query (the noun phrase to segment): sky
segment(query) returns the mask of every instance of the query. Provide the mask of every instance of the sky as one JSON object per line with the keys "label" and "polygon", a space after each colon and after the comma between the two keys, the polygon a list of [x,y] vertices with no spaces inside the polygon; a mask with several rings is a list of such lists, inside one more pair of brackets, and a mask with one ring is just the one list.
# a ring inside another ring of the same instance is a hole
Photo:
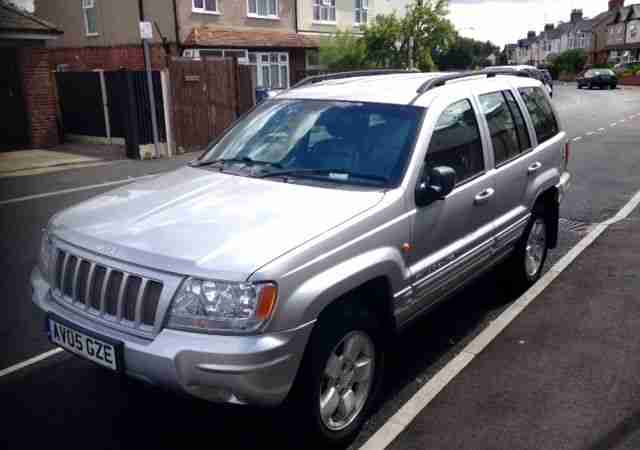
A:
{"label": "sky", "polygon": [[593,17],[608,9],[608,0],[450,0],[449,8],[450,14],[449,18],[454,24],[461,35],[484,41],[489,40],[501,47],[508,43],[515,43],[519,39],[525,38],[528,30],[532,30],[538,33],[543,30],[545,23],[552,23],[556,24],[561,21],[569,21],[571,10],[575,8],[582,8],[585,17]]}

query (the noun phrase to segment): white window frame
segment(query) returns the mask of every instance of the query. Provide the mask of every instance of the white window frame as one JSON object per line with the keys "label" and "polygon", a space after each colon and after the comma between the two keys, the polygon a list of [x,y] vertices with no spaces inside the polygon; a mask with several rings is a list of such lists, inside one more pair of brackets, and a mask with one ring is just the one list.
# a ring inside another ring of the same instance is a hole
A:
{"label": "white window frame", "polygon": [[[290,85],[291,74],[290,71],[290,56],[288,52],[250,52],[251,55],[255,55],[256,62],[254,63],[250,62],[245,65],[255,66],[257,75],[257,86],[268,89],[287,89]],[[283,87],[274,88],[270,86],[265,86],[263,78],[263,68],[268,68],[269,74],[269,82],[271,79],[271,74],[272,66],[277,68],[279,80],[282,73],[282,68],[286,66],[286,79]],[[273,56],[276,56],[277,62],[270,61]],[[263,56],[267,57],[267,62],[262,61]],[[282,61],[282,56],[286,56],[286,61]]]}
{"label": "white window frame", "polygon": [[255,0],[256,8],[255,12],[251,12],[251,4],[252,0],[247,0],[247,17],[254,18],[266,19],[275,20],[280,20],[279,13],[279,0],[275,0],[275,14],[266,13],[266,15],[262,15],[258,13],[259,9],[258,4],[260,2],[265,2],[267,7],[266,10],[268,10],[271,0]]}
{"label": "white window frame", "polygon": [[[312,0],[312,11],[313,23],[328,24],[337,24],[337,15],[336,0]],[[331,12],[333,9],[333,19],[329,19],[325,20],[322,19],[322,11],[327,9],[327,17],[331,17]],[[318,7],[318,19],[315,18],[315,11]]]}
{"label": "white window frame", "polygon": [[197,7],[195,3],[195,0],[192,0],[192,12],[195,13],[201,14],[220,15],[219,4],[220,0],[214,0],[215,2],[215,10],[210,10],[206,8],[206,0],[202,0],[202,7]]}
{"label": "white window frame", "polygon": [[[85,27],[85,36],[97,36],[100,34],[97,30],[97,9],[96,0],[82,0],[82,5],[83,15]],[[89,22],[87,14],[89,10],[93,10],[94,14],[96,14],[96,24],[95,22],[96,30],[94,31],[89,31]]]}
{"label": "white window frame", "polygon": [[[369,4],[369,0],[354,0],[354,25],[359,26],[366,25],[368,22]],[[358,8],[358,4],[360,4],[360,8]],[[362,19],[364,15],[364,21]]]}

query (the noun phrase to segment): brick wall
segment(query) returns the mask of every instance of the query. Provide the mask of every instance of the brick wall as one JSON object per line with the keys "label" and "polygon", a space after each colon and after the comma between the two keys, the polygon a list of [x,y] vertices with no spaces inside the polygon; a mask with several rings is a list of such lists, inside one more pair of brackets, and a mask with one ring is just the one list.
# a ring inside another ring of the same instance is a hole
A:
{"label": "brick wall", "polygon": [[[135,70],[144,70],[144,55],[141,45],[135,46],[107,47],[92,47],[51,49],[50,63],[54,69],[59,65],[64,64],[69,66],[68,70],[75,71],[88,71],[98,69],[109,71],[124,69]],[[153,46],[151,50],[151,60],[153,69],[160,70],[166,67],[166,54],[163,47],[159,46]],[[175,49],[172,49],[171,53],[175,54]]]}
{"label": "brick wall", "polygon": [[26,114],[28,118],[30,143],[33,147],[50,147],[59,143],[59,138],[56,117],[56,100],[54,94],[53,83],[49,65],[49,57],[47,49],[31,48],[24,48],[19,51],[18,59],[22,78]]}

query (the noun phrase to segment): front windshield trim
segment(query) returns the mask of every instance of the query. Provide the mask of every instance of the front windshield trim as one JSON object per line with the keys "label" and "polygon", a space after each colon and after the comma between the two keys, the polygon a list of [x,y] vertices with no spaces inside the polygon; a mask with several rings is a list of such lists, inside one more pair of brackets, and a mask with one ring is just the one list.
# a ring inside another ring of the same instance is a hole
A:
{"label": "front windshield trim", "polygon": [[[353,186],[362,186],[380,189],[394,189],[401,185],[407,175],[407,171],[413,158],[416,146],[423,129],[427,108],[414,105],[389,103],[371,102],[352,100],[305,98],[280,98],[274,97],[265,100],[253,107],[241,116],[219,136],[210,142],[202,153],[195,161],[194,167],[204,166],[218,162],[224,162],[224,158],[208,161],[218,144],[225,138],[249,115],[260,107],[279,103],[295,101],[307,101],[345,104],[346,103],[379,106],[387,106],[410,107],[416,111],[415,126],[412,138],[405,143],[407,153],[401,169],[396,177],[392,177],[387,183],[379,183],[355,181],[355,177],[351,179],[343,180],[310,174],[302,176],[295,175],[296,178],[325,182],[332,185]],[[251,177],[255,176],[252,169],[253,164],[246,164],[249,171],[246,176]],[[269,165],[270,163],[265,161],[255,160],[256,165]],[[233,175],[243,176],[240,172]],[[278,177],[274,177],[275,182]]]}

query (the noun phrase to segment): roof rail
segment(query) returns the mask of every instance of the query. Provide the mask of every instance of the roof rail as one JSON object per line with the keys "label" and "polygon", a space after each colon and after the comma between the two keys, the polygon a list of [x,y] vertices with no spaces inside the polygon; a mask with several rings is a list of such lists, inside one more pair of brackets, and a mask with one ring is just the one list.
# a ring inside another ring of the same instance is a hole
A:
{"label": "roof rail", "polygon": [[343,72],[311,76],[305,78],[290,88],[292,89],[329,80],[347,79],[348,78],[381,75],[402,74],[415,73],[419,73],[419,71],[413,70],[387,69],[373,69],[369,70],[366,70]]}
{"label": "roof rail", "polygon": [[461,79],[480,76],[484,76],[487,78],[491,78],[498,74],[497,73],[478,71],[473,72],[459,73],[455,73],[446,75],[442,75],[429,79],[418,88],[416,92],[419,94],[423,94],[428,91],[436,87],[444,86],[447,82]]}

